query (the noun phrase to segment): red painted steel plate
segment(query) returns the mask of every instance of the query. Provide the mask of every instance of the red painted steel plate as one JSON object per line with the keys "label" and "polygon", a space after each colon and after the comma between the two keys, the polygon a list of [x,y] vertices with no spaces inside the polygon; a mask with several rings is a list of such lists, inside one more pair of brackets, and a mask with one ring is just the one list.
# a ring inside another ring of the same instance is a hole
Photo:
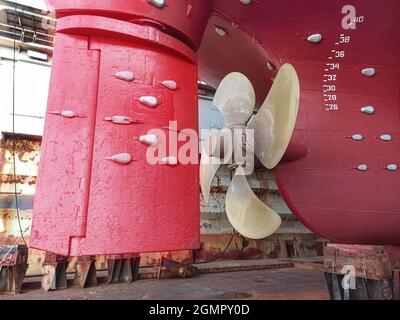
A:
{"label": "red painted steel plate", "polygon": [[[197,129],[197,67],[192,52],[178,41],[156,30],[102,17],[75,17],[63,18],[59,21],[48,111],[73,110],[81,117],[71,119],[49,114],[46,120],[44,147],[41,160],[40,178],[36,200],[31,243],[32,247],[64,255],[79,256],[97,254],[113,254],[193,249],[199,247],[199,205],[198,166],[194,164],[173,166],[163,165],[150,165],[146,159],[147,147],[136,139],[154,128],[162,129],[169,125],[169,121],[175,120],[181,128]],[[115,115],[122,115],[137,120],[143,124],[120,125],[104,120]],[[111,156],[122,153],[130,153],[134,161],[126,166],[107,160]],[[154,109],[143,106],[138,100],[145,95],[157,96],[160,104]],[[133,71],[136,77],[133,82],[122,81],[114,76],[118,71]],[[175,80],[179,87],[174,92],[159,84],[164,80]],[[110,32],[116,36],[115,25],[122,31],[120,37],[110,37]],[[77,28],[72,31],[80,35],[69,34],[71,24]],[[92,31],[98,26],[94,37]],[[92,36],[84,37],[85,32]]]}
{"label": "red painted steel plate", "polygon": [[[299,219],[312,230],[334,241],[364,244],[400,244],[400,170],[391,172],[384,168],[391,163],[400,164],[400,107],[400,61],[399,50],[400,26],[398,13],[400,5],[397,0],[371,2],[356,0],[352,3],[363,22],[358,24],[356,30],[343,30],[342,25],[344,1],[253,1],[248,7],[239,1],[214,0],[215,11],[203,43],[207,50],[200,49],[200,77],[214,86],[228,71],[241,71],[254,81],[259,102],[263,100],[280,65],[288,61],[297,68],[301,84],[301,103],[295,134],[285,159],[297,160],[280,165],[275,172],[280,189],[289,206]],[[114,130],[87,111],[96,108],[96,116],[105,115],[107,107],[113,109],[111,98],[102,92],[103,88],[115,89],[106,74],[134,52],[144,50],[151,61],[155,55],[165,62],[157,71],[169,70],[168,64],[178,64],[172,71],[190,70],[183,106],[174,102],[175,118],[181,117],[185,127],[195,127],[197,116],[194,104],[196,68],[182,44],[171,37],[165,42],[157,40],[167,36],[161,33],[137,32],[130,36],[129,29],[146,30],[121,21],[136,15],[149,18],[168,27],[169,32],[193,48],[199,43],[208,14],[209,1],[202,1],[206,9],[196,16],[195,11],[182,13],[187,1],[168,1],[165,9],[157,9],[144,0],[130,2],[116,1],[89,1],[58,1],[59,17],[71,14],[98,14],[115,19],[115,24],[106,19],[100,24],[98,18],[67,17],[60,21],[60,32],[68,35],[58,33],[54,69],[49,109],[70,108],[79,102],[88,106],[79,111],[88,116],[71,123],[61,119],[46,122],[45,151],[43,158],[37,199],[50,198],[45,201],[36,200],[36,209],[42,212],[35,217],[32,244],[51,251],[75,254],[106,252],[122,244],[121,229],[124,235],[139,231],[137,243],[132,235],[122,246],[123,250],[155,249],[154,234],[146,238],[143,229],[126,223],[137,218],[138,223],[153,223],[167,211],[178,210],[174,219],[198,219],[198,200],[182,193],[184,186],[197,185],[197,175],[192,177],[183,171],[196,172],[189,167],[182,171],[182,179],[190,179],[192,184],[178,180],[174,170],[165,169],[161,176],[183,184],[172,192],[169,187],[162,198],[156,198],[157,210],[149,210],[151,217],[124,215],[113,207],[115,197],[129,213],[135,205],[121,187],[113,188],[122,176],[110,163],[102,164],[103,156],[119,150],[128,136],[137,134],[140,126],[122,130]],[[345,51],[345,58],[339,61],[341,70],[336,73],[336,101],[340,108],[335,111],[325,111],[323,83],[332,50]],[[143,179],[128,172],[126,178],[139,194],[138,209],[152,204],[153,198],[138,187]],[[192,240],[166,230],[165,238],[183,247],[184,241],[190,248],[199,234],[197,226]],[[151,173],[142,161],[128,165],[138,172],[145,172],[151,182],[161,178]],[[215,37],[214,22],[223,23],[228,37]],[[305,38],[314,33],[321,33],[324,39],[318,44],[310,44]],[[378,73],[372,79],[361,76],[361,69],[375,67]],[[360,107],[373,104],[377,112],[373,115],[361,114]],[[103,200],[111,212],[100,215],[98,206]],[[180,200],[185,211],[167,207],[173,203]],[[179,249],[171,243],[162,243],[157,249]],[[381,134],[390,134],[393,141],[385,142],[378,139]],[[140,146],[132,143],[127,150],[140,154]],[[369,170],[363,173],[354,168],[361,164],[368,164]],[[354,134],[362,134],[365,140],[357,142],[349,138]],[[351,42],[339,44],[341,35],[350,36]],[[244,39],[243,32],[249,36],[243,51],[243,41],[229,41],[233,39]],[[84,151],[79,154],[81,162],[66,149],[78,153],[77,147]],[[121,102],[120,92],[114,91],[125,112],[126,99]],[[278,67],[273,71],[266,69],[268,60]],[[151,83],[144,81],[138,90],[146,90]],[[129,100],[134,93],[128,90],[121,94]],[[169,119],[167,106],[160,121]],[[90,192],[76,197],[77,190],[90,190]],[[109,245],[105,243],[114,235],[118,240]],[[138,68],[144,68],[148,64],[139,59]],[[98,90],[97,96],[82,94]],[[171,226],[170,221],[163,220],[159,223]],[[180,232],[183,220],[175,229]],[[109,60],[104,57],[105,52],[109,53]],[[168,102],[169,96],[161,96]],[[61,141],[69,136],[68,142]]]}
{"label": "red painted steel plate", "polygon": [[[360,22],[355,30],[343,30],[342,25],[342,8],[349,3],[342,1],[254,1],[250,6],[243,6],[239,1],[215,0],[214,4],[219,16],[229,22],[235,21],[235,28],[225,24],[229,37],[235,37],[239,31],[244,31],[259,41],[248,48],[250,52],[260,45],[265,49],[271,62],[278,66],[286,62],[292,63],[298,71],[301,87],[300,109],[294,137],[285,158],[298,160],[279,165],[274,172],[282,194],[291,209],[306,226],[323,236],[336,242],[366,244],[400,244],[400,170],[392,172],[385,169],[388,164],[400,164],[400,57],[399,53],[400,25],[399,15],[400,4],[397,0],[375,1],[352,1]],[[200,75],[209,72],[207,60],[213,56],[213,66],[220,64],[226,69],[227,61],[231,61],[230,71],[245,71],[246,75],[254,78],[260,74],[261,66],[245,55],[232,61],[228,53],[240,49],[241,44],[232,42],[228,51],[200,51],[199,63],[205,71],[200,70]],[[340,107],[338,111],[326,111],[323,87],[324,74],[336,74],[338,80],[333,83],[336,87],[336,102]],[[374,67],[378,73],[372,78],[363,77],[361,69]],[[306,37],[319,32],[323,38],[319,44],[309,43]],[[360,112],[361,107],[370,105],[376,108],[375,115],[367,115]],[[346,52],[344,59],[335,59],[333,50]],[[363,173],[354,168],[361,164],[368,164],[369,170]],[[340,70],[330,70],[326,63],[340,63]],[[386,143],[378,138],[384,134],[392,135],[392,141]],[[355,141],[350,138],[355,134],[363,134],[364,141]],[[340,43],[340,35],[350,36],[350,42]],[[267,94],[257,89],[257,95],[262,98]],[[231,42],[219,38],[221,45]],[[265,70],[273,78],[274,72]],[[209,42],[208,32],[204,41]]]}
{"label": "red painted steel plate", "polygon": [[204,31],[204,27],[207,22],[212,9],[212,5],[211,1],[205,0],[167,0],[164,8],[158,8],[147,1],[149,0],[105,0],[101,1],[95,0],[46,0],[46,4],[50,4],[57,10],[57,17],[62,17],[70,15],[85,14],[90,14],[98,16],[104,16],[125,21],[153,25],[158,24],[175,37],[181,40],[193,48],[197,48],[200,44]]}

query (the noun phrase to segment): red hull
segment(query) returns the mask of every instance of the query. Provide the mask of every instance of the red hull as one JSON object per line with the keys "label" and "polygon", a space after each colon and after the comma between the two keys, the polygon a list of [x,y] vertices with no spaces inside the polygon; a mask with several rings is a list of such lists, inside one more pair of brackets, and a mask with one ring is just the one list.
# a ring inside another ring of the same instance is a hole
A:
{"label": "red hull", "polygon": [[[156,129],[166,133],[167,145],[178,133],[168,129],[169,121],[176,120],[179,128],[197,130],[197,77],[196,56],[190,48],[174,38],[153,28],[141,26],[106,17],[75,15],[58,19],[54,61],[40,167],[40,175],[34,209],[34,216],[30,243],[32,247],[66,256],[76,256],[168,251],[199,248],[199,211],[198,166],[179,164],[175,166],[148,163],[145,156],[149,147],[139,141],[139,137],[147,135],[149,130]],[[134,161],[126,165],[110,160],[110,156],[129,153]],[[139,101],[144,95],[157,97],[158,105],[153,108],[143,104]],[[133,120],[131,124],[118,124],[105,120],[114,116],[125,116]],[[116,73],[129,71],[135,74],[133,82],[117,78]],[[177,90],[171,90],[160,83],[166,80],[174,80],[179,86]],[[79,117],[67,118],[53,112],[72,111]],[[177,156],[169,149],[167,156]]]}
{"label": "red hull", "polygon": [[[364,244],[400,244],[400,170],[390,171],[385,168],[390,164],[400,165],[400,43],[400,3],[396,0],[370,1],[354,0],[352,4],[357,11],[358,22],[355,29],[344,30],[342,25],[344,1],[295,0],[265,1],[253,1],[248,7],[238,0],[192,1],[182,0],[168,1],[166,7],[159,9],[144,0],[132,1],[55,1],[60,19],[53,77],[53,95],[55,95],[54,83],[61,81],[63,70],[58,71],[65,46],[77,47],[83,38],[95,51],[92,56],[83,56],[80,66],[93,69],[94,75],[67,75],[77,81],[101,78],[108,75],[114,64],[109,64],[106,69],[96,67],[101,57],[96,57],[97,50],[112,50],[129,40],[129,29],[162,35],[146,25],[160,27],[169,34],[166,46],[176,54],[190,56],[199,46],[199,77],[215,87],[227,72],[241,71],[252,80],[256,89],[258,103],[262,102],[280,65],[287,62],[292,63],[298,72],[301,85],[301,102],[295,133],[283,163],[274,171],[282,194],[290,208],[305,225],[317,233],[336,242]],[[163,201],[183,201],[186,216],[180,208],[167,208],[171,203],[163,202],[166,210],[155,213],[151,208],[154,198],[143,195],[139,196],[144,212],[154,217],[135,230],[129,228],[141,215],[119,220],[111,235],[109,225],[112,221],[100,215],[100,207],[113,200],[102,196],[102,185],[96,186],[98,177],[109,174],[95,163],[107,153],[100,146],[92,156],[90,146],[82,148],[93,159],[92,182],[86,188],[100,197],[80,200],[88,204],[76,224],[73,215],[62,225],[51,229],[51,238],[60,235],[60,245],[49,246],[48,226],[62,221],[63,211],[52,217],[44,215],[45,209],[41,207],[49,188],[45,171],[52,165],[58,167],[51,157],[43,161],[35,210],[32,245],[38,248],[65,254],[110,253],[132,251],[155,251],[185,249],[198,245],[198,204],[196,168],[174,171],[191,182],[179,184],[178,190],[158,189],[164,196]],[[180,112],[184,127],[195,127],[196,109],[193,104],[195,78],[186,81],[190,94],[182,98],[190,107]],[[152,229],[158,230],[152,237],[163,230],[180,232],[180,236],[165,238],[169,243],[150,240],[145,234]],[[143,183],[150,177],[144,167],[121,187]],[[114,233],[122,236],[109,247],[97,248],[101,236],[112,237]],[[178,66],[183,78],[185,73],[195,74],[195,65],[180,61]],[[110,19],[93,18],[96,25],[88,26],[88,17],[67,18],[72,14],[106,16]],[[140,246],[121,246],[120,241],[132,232],[136,233],[128,241],[144,244]],[[96,108],[104,110],[100,102],[119,98],[116,91],[100,99]],[[92,87],[81,88],[73,93],[85,100]],[[322,42],[310,43],[307,36],[318,33],[322,35]],[[376,68],[375,77],[366,77],[360,72],[366,68]],[[90,136],[103,130],[97,118],[95,128],[84,133]],[[360,111],[363,106],[374,106],[376,111],[372,116]],[[45,150],[51,149],[49,132],[55,129],[47,129],[44,144]],[[228,36],[222,37],[215,32],[215,26],[225,28]],[[162,226],[169,219],[181,222],[179,226]],[[384,134],[392,136],[392,140],[384,142],[378,138]],[[111,175],[102,182],[118,185]],[[79,239],[69,243],[71,237],[90,238],[89,243]],[[115,54],[116,61],[125,61],[125,54]],[[350,137],[360,133],[364,140],[356,141]],[[368,166],[368,171],[358,171],[357,167],[363,164]],[[57,174],[55,185],[67,178]],[[267,68],[267,61],[276,66],[275,71]],[[178,181],[175,173],[171,173],[170,182]],[[100,41],[97,36],[117,39]],[[146,56],[156,49],[150,45]],[[332,89],[328,85],[335,86],[335,92],[323,92]],[[93,208],[94,216],[86,215]],[[70,226],[76,226],[77,230],[69,231]],[[177,217],[171,218],[171,212],[176,212]],[[130,22],[146,24],[140,27]],[[178,119],[172,115],[163,119]],[[158,63],[155,69],[164,69]],[[213,6],[214,10],[206,27]],[[173,63],[166,60],[164,66]],[[204,28],[205,34],[200,45]]]}
{"label": "red hull", "polygon": [[[277,66],[287,62],[292,63],[298,72],[301,85],[301,95],[300,110],[295,133],[286,158],[298,159],[281,165],[274,172],[284,198],[291,209],[304,224],[315,232],[336,242],[366,244],[400,244],[400,171],[390,171],[385,168],[390,164],[400,164],[400,42],[395,39],[400,39],[400,3],[396,1],[353,1],[360,22],[356,24],[356,29],[344,30],[342,26],[342,8],[348,3],[344,1],[257,1],[246,8],[237,1],[215,1],[215,8],[229,21],[235,21],[239,28],[258,40],[267,53],[268,59]],[[248,70],[250,78],[256,79],[267,73],[262,65],[249,67],[252,59],[245,55],[235,60],[232,70]],[[335,85],[336,101],[324,101],[329,95],[324,96],[324,84]],[[307,36],[318,33],[322,35],[322,41],[316,45],[307,41]],[[375,68],[377,73],[373,78],[364,77],[360,71],[366,68]],[[374,106],[377,112],[373,115],[368,115],[359,111],[364,106]],[[325,111],[325,103],[338,105],[338,110]],[[234,39],[239,32],[227,25],[227,30]],[[356,141],[350,138],[356,134],[363,134],[364,141]],[[392,136],[392,141],[386,142],[378,138],[384,134]],[[368,171],[362,172],[355,168],[362,164],[368,165]],[[339,69],[331,70],[327,63],[340,63]],[[214,55],[214,67],[227,58],[221,56],[219,61]],[[335,83],[323,75],[337,75]],[[229,39],[233,46],[230,51],[241,45]],[[344,57],[336,58],[336,52],[344,51]],[[341,43],[340,35],[351,37]],[[218,39],[224,49],[224,39]]]}

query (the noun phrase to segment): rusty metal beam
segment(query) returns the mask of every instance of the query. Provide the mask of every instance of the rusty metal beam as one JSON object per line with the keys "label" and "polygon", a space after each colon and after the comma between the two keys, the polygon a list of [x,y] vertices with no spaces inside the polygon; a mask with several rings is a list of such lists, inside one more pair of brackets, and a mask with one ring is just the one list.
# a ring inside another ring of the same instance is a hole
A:
{"label": "rusty metal beam", "polygon": [[28,250],[27,246],[23,245],[17,246],[4,246],[0,247],[0,293],[11,294],[19,294],[21,291],[23,280],[25,276],[26,271],[28,267]]}
{"label": "rusty metal beam", "polygon": [[157,276],[158,279],[179,278],[186,278],[195,276],[199,272],[198,268],[194,267],[193,265],[187,264],[182,264],[173,260],[163,257],[160,260],[159,266],[157,267],[158,271]]}
{"label": "rusty metal beam", "polygon": [[[399,286],[400,282],[399,277],[399,269],[395,267],[400,261],[400,249],[397,247],[373,246],[356,245],[328,244],[324,252],[325,275],[331,299],[336,300],[387,300],[400,299]],[[342,280],[347,274],[349,267],[353,269],[354,274],[350,274],[355,280],[355,288],[344,290],[342,284]]]}

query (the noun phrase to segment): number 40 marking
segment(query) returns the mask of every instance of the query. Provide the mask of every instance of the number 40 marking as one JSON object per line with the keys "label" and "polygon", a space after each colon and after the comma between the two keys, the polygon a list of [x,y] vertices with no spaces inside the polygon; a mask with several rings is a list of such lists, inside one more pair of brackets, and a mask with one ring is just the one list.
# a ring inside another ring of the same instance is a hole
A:
{"label": "number 40 marking", "polygon": [[345,5],[342,9],[342,14],[346,14],[345,15],[342,20],[342,28],[345,30],[353,29],[353,30],[357,28],[357,23],[362,23],[365,21],[365,17],[361,16],[357,17],[356,9],[354,6],[350,5]]}

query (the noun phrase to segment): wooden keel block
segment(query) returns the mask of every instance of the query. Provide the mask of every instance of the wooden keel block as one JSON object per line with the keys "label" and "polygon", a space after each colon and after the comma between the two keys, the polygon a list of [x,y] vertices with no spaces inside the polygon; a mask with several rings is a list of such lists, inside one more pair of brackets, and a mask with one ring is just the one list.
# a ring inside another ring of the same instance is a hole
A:
{"label": "wooden keel block", "polygon": [[26,245],[21,245],[17,246],[0,246],[0,259],[1,263],[0,268],[0,294],[13,294],[13,295],[21,293],[22,284],[28,267],[28,249]]}
{"label": "wooden keel block", "polygon": [[52,290],[60,290],[68,288],[67,282],[67,278],[66,273],[69,261],[67,257],[57,255],[52,253],[46,252],[43,266],[42,271],[43,276],[42,281],[42,287],[45,292]]}

